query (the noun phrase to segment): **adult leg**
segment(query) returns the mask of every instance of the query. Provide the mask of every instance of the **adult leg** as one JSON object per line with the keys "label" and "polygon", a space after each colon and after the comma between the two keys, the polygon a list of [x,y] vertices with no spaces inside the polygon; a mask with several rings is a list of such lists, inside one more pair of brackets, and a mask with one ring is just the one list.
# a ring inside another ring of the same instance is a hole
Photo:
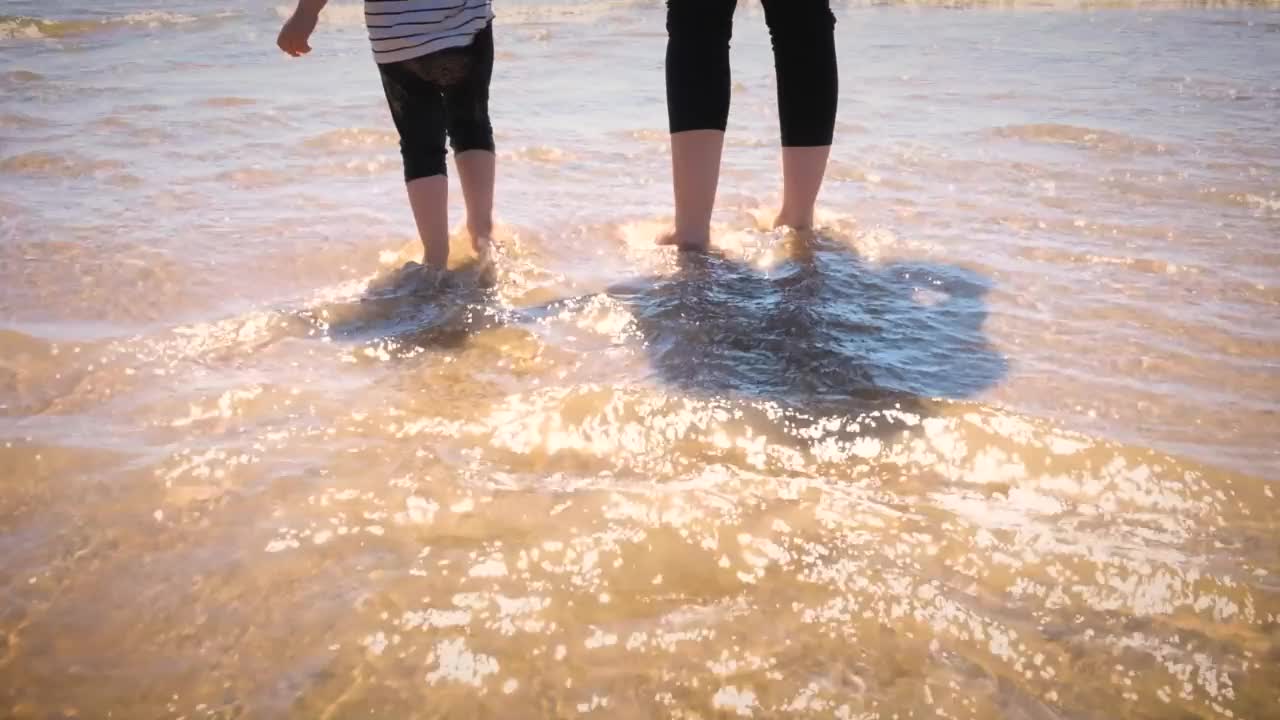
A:
{"label": "adult leg", "polygon": [[467,227],[473,247],[480,253],[486,252],[492,240],[496,160],[493,131],[488,109],[489,92],[494,56],[492,24],[478,34],[466,51],[468,61],[465,73],[459,81],[444,88],[446,114],[449,135],[454,152],[467,211]]}
{"label": "adult leg", "polygon": [[445,129],[443,100],[440,90],[416,74],[407,62],[379,66],[384,88],[393,119],[399,134],[408,197],[424,250],[423,263],[431,268],[445,269],[449,252],[448,235],[448,189],[445,158]]}
{"label": "adult leg", "polygon": [[774,48],[782,145],[783,187],[783,204],[774,225],[802,229],[812,228],[816,201],[821,187],[833,139],[838,100],[838,70],[834,39],[835,20],[830,10],[829,0],[762,0]]}
{"label": "adult leg", "polygon": [[672,140],[672,165],[675,208],[675,229],[658,240],[663,244],[671,244],[687,250],[701,250],[709,246],[711,216],[713,212],[730,101],[729,45],[736,0],[667,0],[667,28],[669,37],[666,56],[666,82],[669,124]]}

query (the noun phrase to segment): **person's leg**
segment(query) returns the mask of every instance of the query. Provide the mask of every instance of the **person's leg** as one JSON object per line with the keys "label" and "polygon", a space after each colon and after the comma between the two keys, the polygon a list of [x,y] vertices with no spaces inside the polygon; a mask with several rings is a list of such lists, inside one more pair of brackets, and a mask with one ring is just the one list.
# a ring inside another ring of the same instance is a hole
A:
{"label": "person's leg", "polygon": [[782,145],[783,203],[774,225],[806,230],[813,226],[816,200],[822,184],[833,138],[838,99],[838,74],[834,35],[835,20],[830,10],[829,0],[762,0],[774,48]]}
{"label": "person's leg", "polygon": [[813,227],[816,208],[816,201],[822,185],[831,147],[827,145],[811,147],[782,147],[783,196],[782,205],[773,223],[774,228],[787,227],[798,230],[807,230]]}
{"label": "person's leg", "polygon": [[710,225],[718,183],[721,158],[730,103],[729,45],[736,0],[668,0],[667,28],[669,37],[666,56],[666,81],[669,124],[672,142],[672,164],[676,227],[658,241],[689,250],[705,249],[710,243]]}
{"label": "person's leg", "polygon": [[467,227],[473,246],[478,253],[485,253],[492,241],[496,161],[494,137],[488,110],[489,88],[492,75],[494,52],[492,24],[478,34],[466,51],[468,61],[465,75],[456,83],[444,88],[448,130],[455,157],[467,212]]}
{"label": "person's leg", "polygon": [[448,227],[448,188],[445,157],[445,130],[443,100],[438,89],[417,75],[407,62],[378,66],[394,123],[400,135],[400,144],[408,197],[424,250],[423,262],[426,266],[443,270],[447,265],[449,250]]}
{"label": "person's leg", "polygon": [[467,218],[466,225],[474,248],[479,251],[492,241],[493,229],[493,212],[496,172],[496,155],[494,151],[475,149],[458,152],[455,157],[466,208]]}
{"label": "person's leg", "polygon": [[429,268],[443,270],[447,268],[449,255],[448,184],[446,175],[441,174],[409,180],[406,185],[408,196],[418,232],[424,248],[423,264]]}

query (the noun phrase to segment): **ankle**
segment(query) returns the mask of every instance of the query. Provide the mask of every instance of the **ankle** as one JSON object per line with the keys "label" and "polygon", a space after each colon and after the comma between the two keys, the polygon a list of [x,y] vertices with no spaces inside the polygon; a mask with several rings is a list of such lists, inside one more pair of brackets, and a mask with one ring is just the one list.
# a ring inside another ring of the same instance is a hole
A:
{"label": "ankle", "polygon": [[493,224],[492,220],[485,220],[476,222],[468,221],[467,226],[468,233],[473,243],[481,241],[486,241],[492,238],[493,230]]}
{"label": "ankle", "polygon": [[696,228],[680,227],[678,226],[658,237],[658,244],[674,246],[683,250],[699,250],[709,248],[711,239],[709,227],[704,228],[700,227]]}
{"label": "ankle", "polygon": [[787,227],[797,230],[807,230],[812,228],[814,224],[814,209],[811,207],[803,211],[797,211],[785,205],[780,210],[774,222],[774,228]]}
{"label": "ankle", "polygon": [[422,262],[423,266],[443,270],[447,268],[449,259],[450,249],[446,240],[445,242],[440,244],[424,245],[423,261]]}

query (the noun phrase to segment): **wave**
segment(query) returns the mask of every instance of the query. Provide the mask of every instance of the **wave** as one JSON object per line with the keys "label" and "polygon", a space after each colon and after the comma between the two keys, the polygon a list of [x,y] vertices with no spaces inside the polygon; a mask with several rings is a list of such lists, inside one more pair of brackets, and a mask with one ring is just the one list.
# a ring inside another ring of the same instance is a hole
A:
{"label": "wave", "polygon": [[512,159],[518,161],[550,165],[559,165],[574,160],[575,156],[570,152],[554,147],[542,145],[523,147],[502,155],[506,159]]}
{"label": "wave", "polygon": [[1206,269],[1199,265],[1186,262],[1178,263],[1158,257],[1147,257],[1136,255],[1119,255],[1094,253],[1044,245],[1037,245],[1033,247],[1024,247],[1018,250],[1018,256],[1027,259],[1067,267],[1091,265],[1104,265],[1127,268],[1136,272],[1155,275],[1199,275],[1204,273]]}
{"label": "wave", "polygon": [[337,177],[371,177],[399,172],[402,166],[402,162],[399,154],[383,153],[367,157],[359,157],[344,161],[329,161],[315,166],[310,170],[318,176]]}
{"label": "wave", "polygon": [[[131,379],[118,367],[110,367],[100,362],[100,341],[87,337],[94,334],[88,326],[81,326],[76,340],[59,340],[11,328],[0,328],[0,417],[26,417],[45,414],[58,415],[80,412],[109,398]],[[94,328],[101,332],[109,332],[104,328]]]}
{"label": "wave", "polygon": [[997,128],[992,133],[998,137],[1033,142],[1070,145],[1110,153],[1148,155],[1163,155],[1173,153],[1174,149],[1164,144],[1138,137],[1101,129],[1053,123],[1035,123],[1005,126]]}
{"label": "wave", "polygon": [[112,29],[131,28],[146,28],[151,29],[186,26],[235,17],[237,13],[226,11],[206,16],[199,16],[163,11],[149,10],[100,19],[50,19],[26,16],[14,16],[0,15],[0,39],[15,40],[30,40],[72,38]]}
{"label": "wave", "polygon": [[396,131],[367,128],[343,128],[313,136],[303,141],[303,145],[310,149],[331,151],[374,148],[385,151],[397,148],[399,139]]}
{"label": "wave", "polygon": [[891,176],[887,177],[881,173],[850,163],[838,160],[832,160],[829,165],[827,176],[833,180],[882,186],[888,189],[898,191],[905,191],[916,190],[918,186],[904,180]]}
{"label": "wave", "polygon": [[669,133],[664,130],[642,128],[615,133],[617,136],[625,139],[647,143],[659,143],[666,144],[669,140]]}
{"label": "wave", "polygon": [[201,102],[201,104],[208,107],[223,108],[228,108],[243,107],[253,105],[257,103],[255,99],[230,96],[221,96],[219,97],[211,97]]}
{"label": "wave", "polygon": [[[196,16],[162,11],[149,10],[137,12],[103,21],[108,24],[140,25],[152,28],[177,25],[183,25],[195,22],[202,19]],[[228,17],[227,13],[214,17]]]}
{"label": "wave", "polygon": [[291,182],[292,175],[282,170],[258,167],[247,167],[225,171],[217,175],[215,179],[221,182],[242,189],[257,189],[279,187],[285,186]]}
{"label": "wave", "polygon": [[0,360],[7,362],[16,357],[49,353],[54,347],[53,343],[37,336],[10,329],[0,328]]}
{"label": "wave", "polygon": [[[1202,493],[1208,474],[1223,479],[1217,471],[1143,449],[1105,441],[1006,410],[967,402],[931,401],[910,409],[897,397],[862,400],[845,412],[814,412],[777,402],[738,398],[700,398],[667,388],[643,385],[573,384],[513,394],[479,418],[461,423],[426,417],[405,419],[392,430],[398,439],[437,437],[463,439],[500,452],[490,461],[512,473],[520,467],[538,467],[538,478],[564,471],[614,484],[622,477],[675,480],[712,465],[782,477],[808,477],[819,485],[863,475],[869,467],[936,475],[931,481],[917,474],[915,482],[939,482],[938,489],[1019,487],[1045,495],[1041,504],[1060,506],[1106,502],[1118,512],[1192,511],[1196,508],[1225,508],[1219,497]],[[1247,494],[1264,494],[1265,483],[1235,476],[1224,476]],[[1104,497],[1106,485],[1114,495]]]}
{"label": "wave", "polygon": [[19,113],[0,113],[0,128],[13,129],[34,129],[50,127],[53,123],[46,119]]}
{"label": "wave", "polygon": [[1280,214],[1280,195],[1260,189],[1255,192],[1245,191],[1225,191],[1215,188],[1207,188],[1200,191],[1199,195],[1201,199],[1208,200],[1216,203],[1246,208],[1260,215],[1273,215]]}
{"label": "wave", "polygon": [[91,21],[67,21],[49,20],[20,16],[0,16],[0,39],[13,40],[33,40],[45,38],[56,38],[82,34],[101,27],[100,23]]}
{"label": "wave", "polygon": [[0,74],[0,78],[7,84],[22,84],[40,82],[46,79],[46,76],[33,71],[23,70],[15,70]]}
{"label": "wave", "polygon": [[116,160],[87,158],[73,153],[62,154],[43,151],[33,151],[0,159],[0,172],[27,175],[71,178],[100,175],[121,170],[125,165]]}

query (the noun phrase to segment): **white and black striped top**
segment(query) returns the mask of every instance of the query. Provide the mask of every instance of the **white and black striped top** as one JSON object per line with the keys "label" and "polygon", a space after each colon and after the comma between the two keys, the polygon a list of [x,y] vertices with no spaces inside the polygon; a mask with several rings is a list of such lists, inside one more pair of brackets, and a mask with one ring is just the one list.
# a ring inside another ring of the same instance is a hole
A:
{"label": "white and black striped top", "polygon": [[469,45],[473,39],[493,18],[491,0],[365,0],[366,20],[375,58],[378,63],[393,63],[426,55],[441,50]]}

